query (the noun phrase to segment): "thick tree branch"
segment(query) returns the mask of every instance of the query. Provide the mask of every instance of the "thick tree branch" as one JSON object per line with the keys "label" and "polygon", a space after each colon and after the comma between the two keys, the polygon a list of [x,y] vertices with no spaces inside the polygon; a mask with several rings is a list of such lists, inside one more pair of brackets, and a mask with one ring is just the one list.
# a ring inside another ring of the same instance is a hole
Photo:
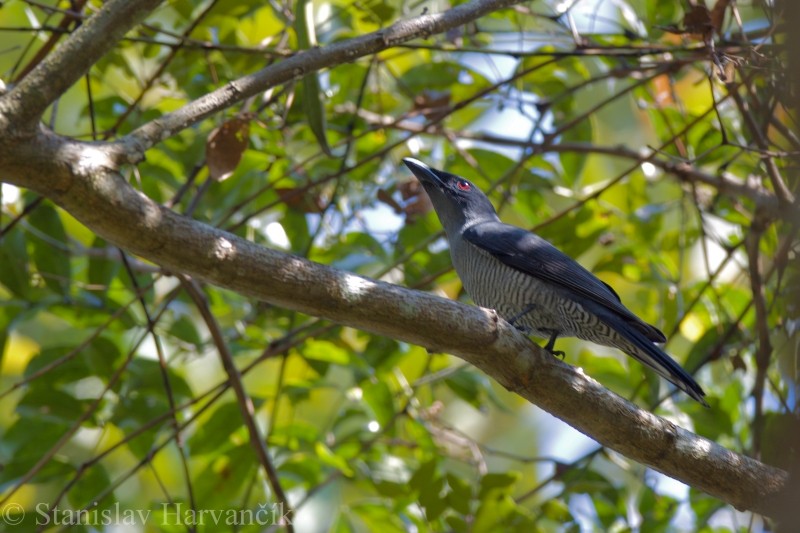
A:
{"label": "thick tree branch", "polygon": [[163,0],[110,0],[103,5],[99,12],[88,19],[68,39],[49,55],[14,87],[2,100],[6,100],[6,104],[0,104],[0,124],[7,120],[7,124],[23,130],[32,131],[48,106],[67,90],[79,79],[124,36],[126,32],[137,24]]}
{"label": "thick tree branch", "polygon": [[324,68],[328,68],[372,54],[415,38],[443,32],[465,24],[491,12],[519,3],[520,0],[474,0],[449,9],[442,13],[423,15],[412,19],[400,21],[389,27],[363,36],[304,51],[252,74],[239,78],[218,89],[199,98],[177,110],[143,125],[121,140],[130,156],[130,162],[137,162],[148,148],[205,118],[219,111],[268,89],[301,78],[307,74]]}
{"label": "thick tree branch", "polygon": [[106,240],[176,272],[184,273],[253,298],[371,332],[457,355],[487,373],[502,385],[539,406],[611,449],[712,495],[740,509],[771,515],[786,496],[787,473],[726,449],[621,399],[575,368],[553,358],[490,311],[343,272],[264,247],[174,213],[134,190],[111,166],[107,155],[100,146],[75,143],[42,132],[35,140],[13,148],[0,146],[0,164],[4,169],[4,180],[46,195]]}

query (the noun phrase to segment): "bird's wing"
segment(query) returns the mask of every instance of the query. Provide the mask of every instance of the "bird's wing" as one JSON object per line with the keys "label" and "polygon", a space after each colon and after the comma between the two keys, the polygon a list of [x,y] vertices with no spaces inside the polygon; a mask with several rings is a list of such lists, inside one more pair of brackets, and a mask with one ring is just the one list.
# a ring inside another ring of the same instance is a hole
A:
{"label": "bird's wing", "polygon": [[622,304],[618,295],[610,286],[600,280],[585,268],[544,239],[526,230],[499,222],[492,221],[475,224],[464,231],[463,236],[467,241],[487,252],[508,266],[584,297],[616,313],[644,334],[650,340],[656,342],[665,342],[666,338],[658,329],[642,321]]}

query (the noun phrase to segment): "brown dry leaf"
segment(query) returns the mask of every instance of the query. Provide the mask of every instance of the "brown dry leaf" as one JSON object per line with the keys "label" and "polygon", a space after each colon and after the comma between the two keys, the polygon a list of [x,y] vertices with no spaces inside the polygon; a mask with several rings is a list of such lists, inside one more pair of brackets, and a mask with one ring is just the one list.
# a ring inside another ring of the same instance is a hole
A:
{"label": "brown dry leaf", "polygon": [[282,201],[290,208],[303,213],[322,213],[325,208],[325,201],[321,196],[311,192],[306,188],[276,188],[276,191]]}
{"label": "brown dry leaf", "polygon": [[222,181],[232,175],[241,160],[243,153],[247,148],[249,143],[249,136],[250,116],[246,117],[237,117],[227,121],[210,133],[206,145],[206,159],[210,177],[216,181]]}
{"label": "brown dry leaf", "polygon": [[377,193],[377,199],[391,207],[395,212],[395,213],[399,214],[403,212],[403,209],[392,197],[390,192],[384,189],[379,189]]}
{"label": "brown dry leaf", "polygon": [[670,105],[674,103],[673,94],[669,76],[665,74],[654,77],[651,83],[653,88],[654,99],[658,105]]}
{"label": "brown dry leaf", "polygon": [[451,93],[447,92],[427,90],[414,97],[414,110],[421,111],[423,115],[430,120],[438,120],[447,114],[450,110]]}
{"label": "brown dry leaf", "polygon": [[730,0],[718,0],[710,12],[710,22],[713,28],[718,34],[722,34],[722,28],[724,21],[725,11],[730,3]]}
{"label": "brown dry leaf", "polygon": [[724,63],[723,73],[719,76],[721,80],[727,82],[731,82],[735,79],[736,71],[736,66],[737,66],[735,61],[728,61]]}
{"label": "brown dry leaf", "polygon": [[430,199],[418,180],[410,180],[400,184],[398,188],[404,201],[404,211],[408,219],[412,220],[427,213],[433,209]]}
{"label": "brown dry leaf", "polygon": [[700,40],[704,40],[712,34],[713,28],[710,12],[706,6],[698,4],[692,7],[684,16],[683,21],[683,25],[685,33],[692,34],[692,37]]}
{"label": "brown dry leaf", "polygon": [[[773,121],[770,121],[767,131],[767,137],[773,145],[774,144],[781,149],[788,151],[792,149],[792,145],[791,140],[786,137],[785,134],[778,129],[773,125]],[[785,125],[790,124],[795,120],[788,110],[781,103],[777,103],[773,112],[775,122],[781,123]]]}
{"label": "brown dry leaf", "polygon": [[398,214],[404,214],[409,222],[413,222],[418,217],[425,214],[433,209],[433,207],[428,196],[425,192],[421,184],[418,180],[410,180],[397,184],[396,189],[401,194],[402,202],[396,201],[392,196],[392,192],[396,188],[385,189],[379,189],[377,193],[377,199],[389,206]]}

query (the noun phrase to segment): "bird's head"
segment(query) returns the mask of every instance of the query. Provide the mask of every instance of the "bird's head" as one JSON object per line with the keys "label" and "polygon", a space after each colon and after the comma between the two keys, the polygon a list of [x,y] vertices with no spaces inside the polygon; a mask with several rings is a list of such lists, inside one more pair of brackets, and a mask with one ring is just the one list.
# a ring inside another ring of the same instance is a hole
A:
{"label": "bird's head", "polygon": [[440,220],[449,236],[476,222],[492,220],[498,220],[497,213],[487,196],[471,182],[459,176],[447,172],[432,168],[418,160],[411,158],[404,158],[403,162],[421,182],[429,196]]}

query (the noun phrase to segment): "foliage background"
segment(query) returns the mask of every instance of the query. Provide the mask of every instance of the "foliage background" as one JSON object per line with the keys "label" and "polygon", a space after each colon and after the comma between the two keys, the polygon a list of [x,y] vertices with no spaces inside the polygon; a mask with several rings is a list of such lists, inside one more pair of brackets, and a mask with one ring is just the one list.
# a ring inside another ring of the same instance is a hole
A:
{"label": "foliage background", "polygon": [[[504,220],[539,232],[616,288],[630,309],[668,333],[668,351],[696,376],[709,395],[710,411],[676,394],[621,353],[569,339],[558,341],[568,360],[616,392],[724,446],[790,469],[790,434],[798,414],[796,221],[779,200],[798,191],[795,160],[798,144],[783,50],[782,6],[764,2],[719,2],[705,14],[682,3],[645,1],[533,2],[497,12],[455,31],[402,45],[281,87],[181,132],[148,151],[146,161],[129,170],[129,178],[145,195],[180,212],[263,244],[361,274],[465,300],[434,213],[400,160],[409,155],[472,179],[490,194]],[[502,525],[511,530],[761,530],[761,520],[673,482],[587,440],[454,358],[262,304],[211,286],[203,286],[211,311],[241,371],[297,529],[483,531]],[[28,511],[20,527],[35,529],[37,503],[64,509],[149,509],[162,514],[164,501],[191,509],[253,509],[276,500],[275,484],[266,479],[252,448],[211,335],[193,300],[172,274],[108,246],[58,207],[30,193],[3,186],[0,232],[0,344],[2,348],[0,480],[6,508],[13,502]],[[311,26],[295,19],[306,3],[176,0],[162,5],[53,106],[44,119],[58,134],[102,141],[118,137],[230,81],[315,44],[324,46],[385,27],[400,19],[448,9],[446,2],[313,2]],[[100,4],[10,0],[0,7],[0,71],[7,85],[18,80]]]}

